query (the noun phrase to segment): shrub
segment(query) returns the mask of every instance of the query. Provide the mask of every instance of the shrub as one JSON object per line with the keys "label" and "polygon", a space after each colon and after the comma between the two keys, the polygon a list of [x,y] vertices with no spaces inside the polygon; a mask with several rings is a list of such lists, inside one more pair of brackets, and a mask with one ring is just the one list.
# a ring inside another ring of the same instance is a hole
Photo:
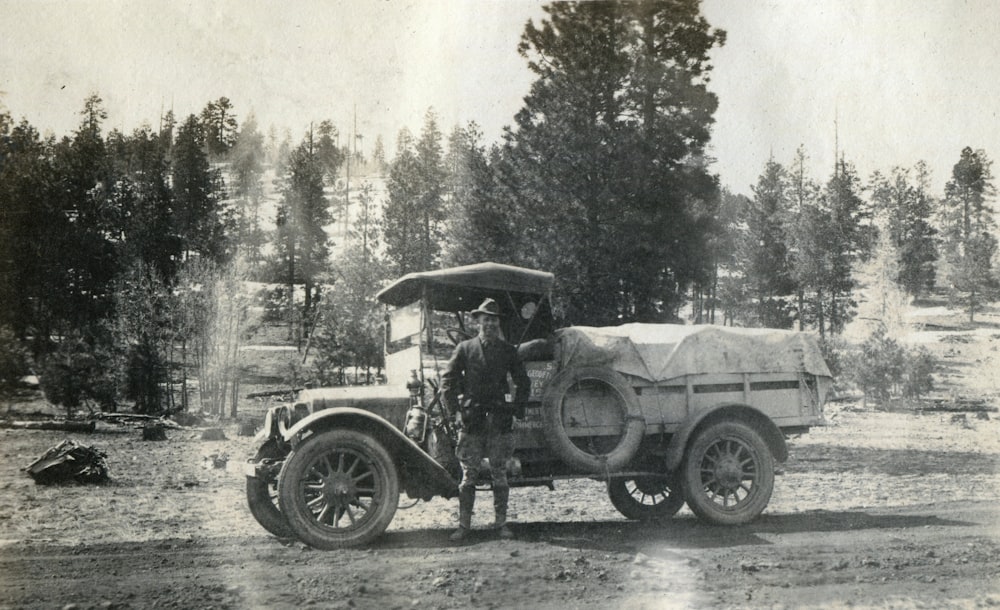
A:
{"label": "shrub", "polygon": [[848,390],[851,385],[851,380],[850,372],[845,369],[850,361],[852,356],[850,348],[844,340],[837,337],[828,336],[818,341],[821,353],[833,377],[833,388],[835,393],[839,394]]}
{"label": "shrub", "polygon": [[41,384],[44,395],[49,402],[66,408],[68,416],[72,416],[74,409],[95,402],[106,408],[113,409],[115,404],[115,381],[110,372],[100,364],[113,361],[107,350],[90,342],[78,335],[72,335],[61,342],[56,350],[47,356],[43,364]]}
{"label": "shrub", "polygon": [[20,385],[21,378],[29,372],[30,357],[28,351],[9,328],[0,326],[0,399],[8,399],[16,393]]}
{"label": "shrub", "polygon": [[888,399],[892,395],[894,387],[902,380],[905,363],[905,354],[903,348],[896,340],[889,336],[884,325],[879,325],[873,333],[861,344],[859,356],[851,361],[849,374],[856,385],[863,391],[866,400],[870,397],[880,402]]}
{"label": "shrub", "polygon": [[923,346],[907,352],[905,365],[902,392],[905,397],[918,399],[924,394],[933,389],[933,382],[934,360],[932,354]]}
{"label": "shrub", "polygon": [[862,344],[856,358],[852,359],[848,365],[846,374],[863,392],[866,400],[871,398],[878,402],[883,402],[895,396],[903,396],[909,398],[917,398],[933,388],[932,374],[934,366],[933,356],[923,347],[907,350],[895,339],[889,336],[884,325],[880,325]]}

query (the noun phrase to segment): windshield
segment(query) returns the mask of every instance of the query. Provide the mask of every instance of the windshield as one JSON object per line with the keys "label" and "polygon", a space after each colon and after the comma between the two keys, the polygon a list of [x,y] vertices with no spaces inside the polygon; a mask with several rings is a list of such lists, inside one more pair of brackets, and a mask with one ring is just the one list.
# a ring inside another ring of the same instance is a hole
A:
{"label": "windshield", "polygon": [[[386,373],[390,383],[404,383],[412,370],[422,371],[424,378],[437,378],[443,371],[457,343],[477,335],[478,326],[469,312],[483,301],[479,299],[465,311],[443,311],[423,309],[420,301],[390,309],[386,317]],[[548,337],[553,330],[553,319],[547,295],[506,292],[493,295],[502,308],[501,335],[504,340],[516,346],[534,340]]]}

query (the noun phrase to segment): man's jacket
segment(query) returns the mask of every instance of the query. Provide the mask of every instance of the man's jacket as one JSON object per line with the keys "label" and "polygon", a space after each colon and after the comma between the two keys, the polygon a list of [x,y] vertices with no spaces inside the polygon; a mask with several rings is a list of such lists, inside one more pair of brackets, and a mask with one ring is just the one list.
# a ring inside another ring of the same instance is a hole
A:
{"label": "man's jacket", "polygon": [[[509,414],[513,414],[516,407],[522,409],[530,394],[530,382],[523,364],[518,358],[515,347],[499,339],[493,340],[490,345],[484,345],[482,338],[478,336],[457,345],[448,363],[442,379],[443,398],[449,409],[459,408],[467,431],[474,433],[490,411],[504,410]],[[516,387],[512,405],[506,405],[505,396],[509,391],[507,379],[508,372]],[[458,397],[461,393],[463,397],[460,405]]]}

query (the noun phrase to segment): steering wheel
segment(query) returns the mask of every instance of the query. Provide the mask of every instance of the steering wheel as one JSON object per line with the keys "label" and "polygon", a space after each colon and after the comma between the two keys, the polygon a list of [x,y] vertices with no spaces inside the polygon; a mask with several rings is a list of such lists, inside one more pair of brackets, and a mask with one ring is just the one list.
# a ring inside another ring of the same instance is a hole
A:
{"label": "steering wheel", "polygon": [[460,328],[456,327],[452,327],[445,330],[448,338],[456,345],[465,340],[470,339],[475,336]]}

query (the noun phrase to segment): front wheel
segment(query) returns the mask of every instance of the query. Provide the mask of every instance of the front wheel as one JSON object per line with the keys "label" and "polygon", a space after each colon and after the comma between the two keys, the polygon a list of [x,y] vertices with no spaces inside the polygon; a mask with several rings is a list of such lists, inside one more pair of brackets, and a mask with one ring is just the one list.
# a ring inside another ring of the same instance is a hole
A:
{"label": "front wheel", "polygon": [[608,483],[609,498],[616,509],[628,519],[639,520],[649,520],[673,517],[683,506],[685,502],[677,476],[670,475],[662,477],[647,476],[632,478],[611,478]]}
{"label": "front wheel", "polygon": [[383,533],[393,518],[399,500],[399,484],[396,466],[382,444],[365,433],[349,430],[335,430],[318,434],[302,443],[287,459],[279,477],[279,500],[281,511],[299,539],[313,547],[329,550],[366,544]]}
{"label": "front wheel", "polygon": [[729,421],[712,424],[698,434],[690,446],[683,469],[683,484],[688,505],[695,514],[709,522],[721,525],[737,525],[749,522],[758,516],[768,504],[774,486],[774,459],[767,445],[756,431],[744,423]]}
{"label": "front wheel", "polygon": [[[277,479],[273,476],[262,478],[247,476],[246,481],[246,495],[249,508],[256,521],[270,533],[280,538],[293,538],[295,534],[280,511],[278,504]],[[281,460],[284,455],[273,441],[267,441],[258,451],[254,461],[259,462],[263,460]]]}

